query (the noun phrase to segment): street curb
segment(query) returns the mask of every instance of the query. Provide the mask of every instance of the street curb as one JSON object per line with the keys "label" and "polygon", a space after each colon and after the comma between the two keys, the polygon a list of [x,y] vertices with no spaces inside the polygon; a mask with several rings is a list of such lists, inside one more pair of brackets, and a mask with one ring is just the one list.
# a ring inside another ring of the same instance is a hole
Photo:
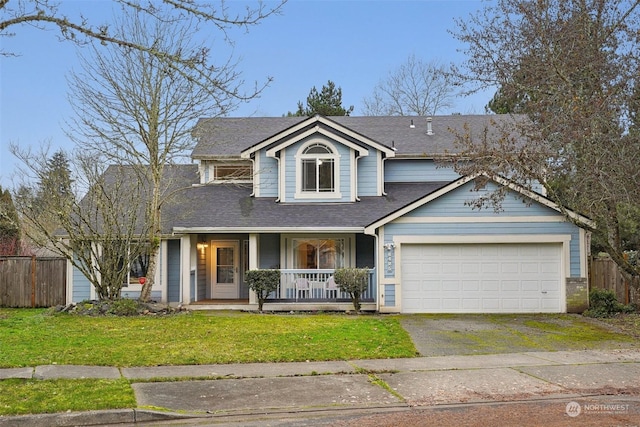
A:
{"label": "street curb", "polygon": [[81,412],[53,413],[54,414],[38,414],[15,416],[0,416],[0,427],[46,427],[53,426],[62,427],[85,426],[112,424],[123,424],[127,423],[131,424],[155,421],[162,421],[180,419],[191,419],[197,417],[202,417],[202,414],[198,415],[195,414],[191,415],[157,411],[136,409],[123,409],[121,410],[100,410]]}

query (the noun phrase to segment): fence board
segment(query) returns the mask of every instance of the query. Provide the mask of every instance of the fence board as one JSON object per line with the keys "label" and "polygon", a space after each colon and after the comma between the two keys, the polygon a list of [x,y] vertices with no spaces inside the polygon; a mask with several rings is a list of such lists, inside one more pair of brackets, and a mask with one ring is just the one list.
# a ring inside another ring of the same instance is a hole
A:
{"label": "fence board", "polygon": [[62,258],[5,257],[0,257],[0,306],[7,307],[49,307],[66,303],[66,260]]}
{"label": "fence board", "polygon": [[590,273],[589,275],[590,289],[603,289],[611,291],[615,294],[618,301],[624,304],[632,303],[636,304],[640,303],[640,294],[624,276],[620,271],[615,262],[609,258],[592,258],[590,264]]}

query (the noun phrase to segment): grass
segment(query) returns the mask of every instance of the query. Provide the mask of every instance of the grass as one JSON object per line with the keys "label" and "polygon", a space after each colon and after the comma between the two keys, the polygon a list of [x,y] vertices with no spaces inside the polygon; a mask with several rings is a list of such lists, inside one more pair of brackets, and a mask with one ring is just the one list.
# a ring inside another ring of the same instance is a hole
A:
{"label": "grass", "polygon": [[0,381],[0,415],[19,415],[35,413],[51,413],[71,411],[98,410],[103,409],[136,408],[135,396],[127,380],[90,380],[86,379],[40,380],[8,379]]}
{"label": "grass", "polygon": [[[190,364],[336,360],[411,357],[416,356],[416,350],[408,334],[400,325],[401,316],[368,315],[356,316],[329,314],[304,315],[300,314],[266,315],[235,312],[196,312],[191,314],[166,317],[91,317],[49,314],[47,310],[0,309],[0,368],[60,364],[105,365],[121,367]],[[478,353],[511,351],[515,348],[550,350],[601,348],[610,342],[618,344],[637,343],[638,335],[616,333],[604,327],[602,323],[570,315],[482,315],[481,319],[494,324],[495,328],[466,331],[441,331],[450,335],[450,340],[478,349]],[[125,379],[113,380],[36,380],[8,379],[0,381],[0,415],[12,415],[136,407],[136,401],[129,381]],[[638,316],[618,320],[636,331],[640,324]],[[458,315],[426,315],[438,319],[466,318]],[[381,382],[375,375],[369,379],[376,384]]]}
{"label": "grass", "polygon": [[57,364],[93,365],[122,367],[168,365],[335,360],[381,358],[413,357],[417,353],[409,336],[394,316],[353,316],[328,314],[306,315],[264,315],[249,313],[197,313],[165,317],[94,317],[63,315],[51,315],[45,310],[24,310],[0,309],[0,367],[18,367]]}

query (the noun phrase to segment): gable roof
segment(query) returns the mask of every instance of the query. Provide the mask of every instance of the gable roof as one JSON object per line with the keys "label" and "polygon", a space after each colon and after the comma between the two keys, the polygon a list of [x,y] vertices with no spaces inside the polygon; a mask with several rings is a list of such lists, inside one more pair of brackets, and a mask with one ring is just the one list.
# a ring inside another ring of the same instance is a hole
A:
{"label": "gable roof", "polygon": [[448,193],[481,176],[485,177],[503,186],[509,187],[510,189],[524,197],[528,198],[567,216],[576,223],[589,228],[595,228],[595,223],[590,219],[575,212],[568,209],[564,208],[541,194],[530,191],[502,177],[490,176],[487,174],[483,173],[469,176],[464,176],[441,187],[419,199],[412,202],[393,212],[387,216],[369,224],[365,228],[365,234],[373,234],[376,229]]}
{"label": "gable roof", "polygon": [[276,152],[292,144],[316,133],[319,133],[333,139],[337,140],[343,144],[359,152],[359,155],[366,155],[369,151],[364,147],[372,147],[383,152],[386,156],[390,157],[394,156],[395,152],[392,148],[379,143],[342,125],[328,118],[318,115],[309,118],[262,141],[243,151],[241,156],[247,158],[252,154],[264,148],[267,148],[267,155],[273,157]]}
{"label": "gable roof", "polygon": [[322,125],[349,138],[352,142],[365,143],[383,150],[393,150],[395,156],[422,157],[436,156],[456,151],[455,140],[455,133],[464,134],[466,124],[472,133],[480,135],[485,127],[498,127],[504,124],[513,123],[520,116],[502,115],[448,115],[446,116],[433,116],[431,123],[432,134],[428,134],[427,121],[426,117],[409,116],[376,116],[288,117],[208,118],[199,120],[194,132],[197,144],[192,153],[193,159],[211,159],[229,157],[239,157],[241,152],[249,153],[302,131],[309,126]]}

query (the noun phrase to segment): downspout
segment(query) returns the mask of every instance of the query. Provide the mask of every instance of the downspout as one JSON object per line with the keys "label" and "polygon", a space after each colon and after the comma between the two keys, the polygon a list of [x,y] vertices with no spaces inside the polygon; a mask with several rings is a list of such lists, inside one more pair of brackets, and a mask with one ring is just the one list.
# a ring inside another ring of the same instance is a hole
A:
{"label": "downspout", "polygon": [[254,197],[255,195],[255,191],[256,185],[254,176],[255,177],[256,175],[257,177],[255,157],[251,158],[250,159],[250,160],[252,163],[253,176],[252,177],[252,192],[250,195],[250,197]]}
{"label": "downspout", "polygon": [[272,157],[275,158],[277,163],[277,167],[278,175],[277,173],[278,179],[277,186],[278,192],[278,196],[274,202],[279,203],[281,199],[281,184],[280,179],[281,181],[281,171],[280,158],[281,157],[277,156]]}
{"label": "downspout", "polygon": [[365,156],[361,155],[355,157],[355,178],[354,182],[355,182],[354,194],[354,198],[356,202],[359,202],[360,200],[358,196],[358,160],[364,157]]}

